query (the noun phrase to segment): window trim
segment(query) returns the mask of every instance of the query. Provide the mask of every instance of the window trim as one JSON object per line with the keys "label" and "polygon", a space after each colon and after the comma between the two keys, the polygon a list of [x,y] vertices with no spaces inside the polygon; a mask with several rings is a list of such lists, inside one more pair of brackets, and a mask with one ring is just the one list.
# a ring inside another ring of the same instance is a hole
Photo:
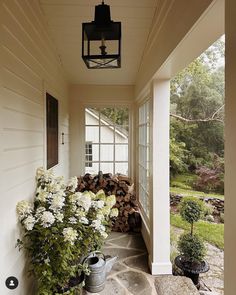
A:
{"label": "window trim", "polygon": [[47,92],[46,93],[46,155],[47,155],[46,159],[46,163],[47,169],[49,169],[55,166],[59,163],[59,141],[58,137],[59,135],[59,109],[58,100]]}

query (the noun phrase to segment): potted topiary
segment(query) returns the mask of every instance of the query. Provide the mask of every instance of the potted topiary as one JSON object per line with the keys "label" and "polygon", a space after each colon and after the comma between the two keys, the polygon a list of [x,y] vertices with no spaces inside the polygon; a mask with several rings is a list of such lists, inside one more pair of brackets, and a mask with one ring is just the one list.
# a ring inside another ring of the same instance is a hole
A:
{"label": "potted topiary", "polygon": [[181,217],[190,224],[190,232],[182,234],[179,239],[178,244],[178,248],[180,255],[175,258],[175,265],[183,271],[184,275],[192,279],[193,282],[198,289],[200,287],[199,280],[199,274],[205,272],[209,270],[209,265],[204,259],[206,253],[206,249],[203,241],[198,235],[194,233],[194,222],[197,222],[201,217],[204,211],[204,203],[200,200],[196,198],[192,197],[186,197],[182,199],[179,208]]}

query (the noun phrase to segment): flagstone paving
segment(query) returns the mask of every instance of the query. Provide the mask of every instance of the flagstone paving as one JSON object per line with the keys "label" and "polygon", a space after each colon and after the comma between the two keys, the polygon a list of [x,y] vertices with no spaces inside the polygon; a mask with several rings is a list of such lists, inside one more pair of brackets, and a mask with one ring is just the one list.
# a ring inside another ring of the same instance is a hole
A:
{"label": "flagstone paving", "polygon": [[[190,279],[180,276],[174,276],[170,275],[166,276],[152,276],[149,270],[147,261],[148,261],[147,251],[141,235],[136,233],[120,233],[112,232],[106,242],[103,252],[105,255],[118,256],[117,260],[107,278],[104,290],[98,293],[90,293],[84,290],[83,291],[83,295],[88,295],[92,294],[97,295],[199,295],[199,293],[192,283]],[[204,289],[208,291],[218,291],[215,293],[211,292],[205,294],[216,295],[222,295],[222,285],[223,277],[221,276],[223,272],[223,267],[215,257],[220,254],[223,259],[222,253],[220,253],[214,248],[209,247],[210,251],[207,259],[212,266],[211,271],[204,278],[204,284],[209,287]],[[212,281],[212,278],[217,271],[220,278],[216,288],[210,288],[211,284],[216,284],[216,280]]]}
{"label": "flagstone paving", "polygon": [[[84,290],[82,294],[87,295],[91,294],[108,295],[171,295],[175,295],[168,293],[162,291],[162,278],[168,276],[159,277],[158,281],[156,281],[156,277],[151,275],[149,270],[147,261],[148,261],[147,251],[141,235],[136,233],[128,233],[130,234],[112,232],[109,237],[102,252],[106,255],[114,256],[118,256],[117,261],[113,267],[107,278],[104,290],[98,293],[90,293]],[[175,294],[185,295],[198,294],[200,293],[183,292],[182,288],[180,293]],[[168,282],[170,283],[174,276],[169,276]],[[160,292],[157,293],[157,288],[159,288]],[[196,288],[192,285],[193,291]]]}
{"label": "flagstone paving", "polygon": [[[105,289],[101,292],[99,292],[99,295],[126,295],[130,294],[145,295],[155,295],[157,294],[155,289],[154,278],[149,272],[147,261],[147,251],[141,235],[133,233],[128,234],[112,232],[109,237],[103,249],[104,254],[112,256],[118,256],[117,261],[113,267],[107,278]],[[85,293],[90,294],[89,291]]]}

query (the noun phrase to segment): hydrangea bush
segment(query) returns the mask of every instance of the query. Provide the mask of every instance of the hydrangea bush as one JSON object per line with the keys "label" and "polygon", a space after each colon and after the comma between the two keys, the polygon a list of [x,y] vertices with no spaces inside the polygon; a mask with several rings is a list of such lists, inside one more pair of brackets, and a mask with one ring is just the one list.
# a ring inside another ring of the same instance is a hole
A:
{"label": "hydrangea bush", "polygon": [[[18,239],[17,247],[26,249],[30,258],[31,271],[35,276],[37,280],[39,295],[46,295],[57,294],[58,291],[68,285],[69,280],[73,277],[77,277],[82,270],[86,271],[86,266],[81,264],[83,258],[91,251],[100,249],[108,235],[114,218],[118,216],[118,212],[117,208],[112,208],[116,202],[116,196],[108,196],[101,190],[96,194],[89,191],[83,192],[76,192],[77,184],[77,177],[72,177],[66,185],[62,177],[56,177],[52,171],[39,168],[36,175],[37,186],[33,204],[26,201],[20,201],[17,205],[17,212],[20,222],[24,229],[24,235],[22,239]],[[77,286],[64,294],[75,294]]]}

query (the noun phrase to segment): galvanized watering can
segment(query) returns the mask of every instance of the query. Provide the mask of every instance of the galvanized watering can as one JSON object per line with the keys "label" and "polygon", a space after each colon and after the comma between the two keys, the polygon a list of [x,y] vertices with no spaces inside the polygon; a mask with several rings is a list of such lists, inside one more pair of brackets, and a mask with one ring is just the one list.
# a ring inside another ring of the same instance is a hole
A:
{"label": "galvanized watering can", "polygon": [[86,275],[85,278],[85,288],[88,292],[95,293],[99,292],[103,290],[105,286],[105,282],[107,274],[110,272],[117,258],[118,257],[112,257],[106,258],[102,252],[98,251],[95,251],[91,253],[84,259],[83,264],[87,263],[90,270],[90,275]]}

